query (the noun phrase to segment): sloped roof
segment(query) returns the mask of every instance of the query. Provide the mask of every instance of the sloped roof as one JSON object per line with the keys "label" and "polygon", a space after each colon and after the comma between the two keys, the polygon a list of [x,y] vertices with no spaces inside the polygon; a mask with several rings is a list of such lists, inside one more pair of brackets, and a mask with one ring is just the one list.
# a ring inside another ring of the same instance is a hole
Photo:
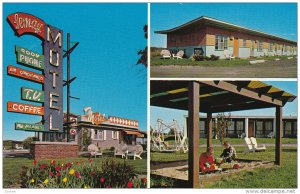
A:
{"label": "sloped roof", "polygon": [[259,31],[233,24],[223,21],[205,16],[201,16],[201,17],[195,19],[181,25],[174,28],[168,29],[167,30],[155,31],[155,33],[162,34],[167,34],[175,32],[181,32],[192,27],[203,25],[217,27],[228,30],[240,32],[252,35],[260,36],[261,37],[268,38],[293,44],[297,44],[297,42],[290,40],[277,36],[263,32]]}

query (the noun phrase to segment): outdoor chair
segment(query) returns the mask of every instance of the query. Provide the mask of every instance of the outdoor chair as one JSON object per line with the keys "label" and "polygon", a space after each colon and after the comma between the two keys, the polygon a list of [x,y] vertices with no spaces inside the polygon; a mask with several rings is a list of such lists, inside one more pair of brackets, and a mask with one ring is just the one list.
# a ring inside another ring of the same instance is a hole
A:
{"label": "outdoor chair", "polygon": [[173,54],[173,58],[180,59],[184,59],[182,58],[184,55],[184,51],[180,50],[181,51],[177,52],[176,56],[175,54]]}
{"label": "outdoor chair", "polygon": [[160,54],[161,55],[163,59],[170,59],[171,58],[171,54],[169,50],[162,50]]}
{"label": "outdoor chair", "polygon": [[258,145],[256,139],[257,138],[251,137],[250,139],[252,143],[255,150],[256,151],[265,151],[266,149],[265,145],[264,143],[262,147],[258,147]]}
{"label": "outdoor chair", "polygon": [[224,50],[224,55],[226,60],[227,59],[232,60],[230,59],[235,59],[235,58],[232,53],[231,55],[228,50]]}
{"label": "outdoor chair", "polygon": [[94,144],[90,144],[88,147],[88,151],[90,154],[90,155],[95,157],[96,158],[98,156],[102,156],[102,150],[100,149],[95,145]]}
{"label": "outdoor chair", "polygon": [[272,132],[270,132],[267,136],[267,137],[272,139],[274,137],[274,133]]}
{"label": "outdoor chair", "polygon": [[255,150],[252,143],[251,144],[251,140],[247,137],[244,138],[246,145],[246,150],[243,151],[246,152],[255,152]]}
{"label": "outdoor chair", "polygon": [[121,156],[122,158],[126,157],[126,156],[128,153],[128,148],[126,144],[121,144],[116,147],[115,148],[114,152],[114,156]]}
{"label": "outdoor chair", "polygon": [[242,134],[238,134],[238,138],[244,138],[246,136],[245,133],[240,133]]}
{"label": "outdoor chair", "polygon": [[130,150],[126,156],[126,160],[128,156],[133,156],[133,157],[135,161],[136,157],[140,159],[142,159],[141,155],[143,152],[143,147],[141,145],[137,145],[131,150]]}

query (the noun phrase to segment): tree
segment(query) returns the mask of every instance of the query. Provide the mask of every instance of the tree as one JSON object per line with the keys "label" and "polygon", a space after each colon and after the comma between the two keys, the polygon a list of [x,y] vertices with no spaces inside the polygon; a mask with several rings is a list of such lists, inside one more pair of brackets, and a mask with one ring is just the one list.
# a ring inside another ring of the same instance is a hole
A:
{"label": "tree", "polygon": [[[147,55],[148,52],[146,51],[148,50],[147,47],[147,45],[143,50],[139,50],[138,53],[139,56],[140,54],[140,57],[138,61],[137,60],[137,65],[139,64],[143,64],[146,68],[148,67],[147,58],[148,58]],[[148,36],[148,27],[146,24],[143,29],[144,33],[144,36],[147,40]]]}
{"label": "tree", "polygon": [[221,145],[223,145],[224,140],[226,136],[228,128],[232,125],[232,122],[230,118],[231,118],[231,114],[229,113],[227,117],[224,113],[219,113],[217,116],[215,124],[215,129],[216,135],[219,140]]}

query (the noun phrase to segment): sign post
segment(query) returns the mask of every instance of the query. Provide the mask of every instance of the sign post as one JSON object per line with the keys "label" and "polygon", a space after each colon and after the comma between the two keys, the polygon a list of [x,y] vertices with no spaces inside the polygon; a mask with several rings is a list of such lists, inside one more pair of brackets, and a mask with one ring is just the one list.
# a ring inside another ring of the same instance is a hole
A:
{"label": "sign post", "polygon": [[21,99],[32,102],[43,103],[43,106],[38,106],[13,102],[7,102],[7,111],[11,112],[38,115],[43,117],[42,121],[43,125],[24,123],[19,122],[15,124],[15,130],[38,131],[42,131],[49,132],[53,131],[58,132],[63,132],[63,52],[63,31],[46,23],[41,19],[26,13],[17,12],[9,15],[7,18],[8,23],[19,37],[25,34],[30,34],[42,40],[43,50],[43,55],[20,46],[15,45],[15,50],[17,63],[24,66],[42,71],[42,74],[33,72],[10,65],[8,66],[7,71],[8,75],[42,84],[42,90],[32,88],[24,87],[21,88]]}

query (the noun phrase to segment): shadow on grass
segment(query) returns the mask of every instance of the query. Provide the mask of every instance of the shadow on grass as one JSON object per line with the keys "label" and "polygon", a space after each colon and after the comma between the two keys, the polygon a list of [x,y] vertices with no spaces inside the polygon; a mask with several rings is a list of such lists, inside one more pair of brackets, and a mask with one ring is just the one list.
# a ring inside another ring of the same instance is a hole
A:
{"label": "shadow on grass", "polygon": [[166,177],[158,175],[151,174],[151,181],[152,183],[150,187],[153,188],[189,188],[188,183],[188,181],[184,180],[176,179],[174,178]]}
{"label": "shadow on grass", "polygon": [[297,149],[283,149],[282,152],[297,152]]}

